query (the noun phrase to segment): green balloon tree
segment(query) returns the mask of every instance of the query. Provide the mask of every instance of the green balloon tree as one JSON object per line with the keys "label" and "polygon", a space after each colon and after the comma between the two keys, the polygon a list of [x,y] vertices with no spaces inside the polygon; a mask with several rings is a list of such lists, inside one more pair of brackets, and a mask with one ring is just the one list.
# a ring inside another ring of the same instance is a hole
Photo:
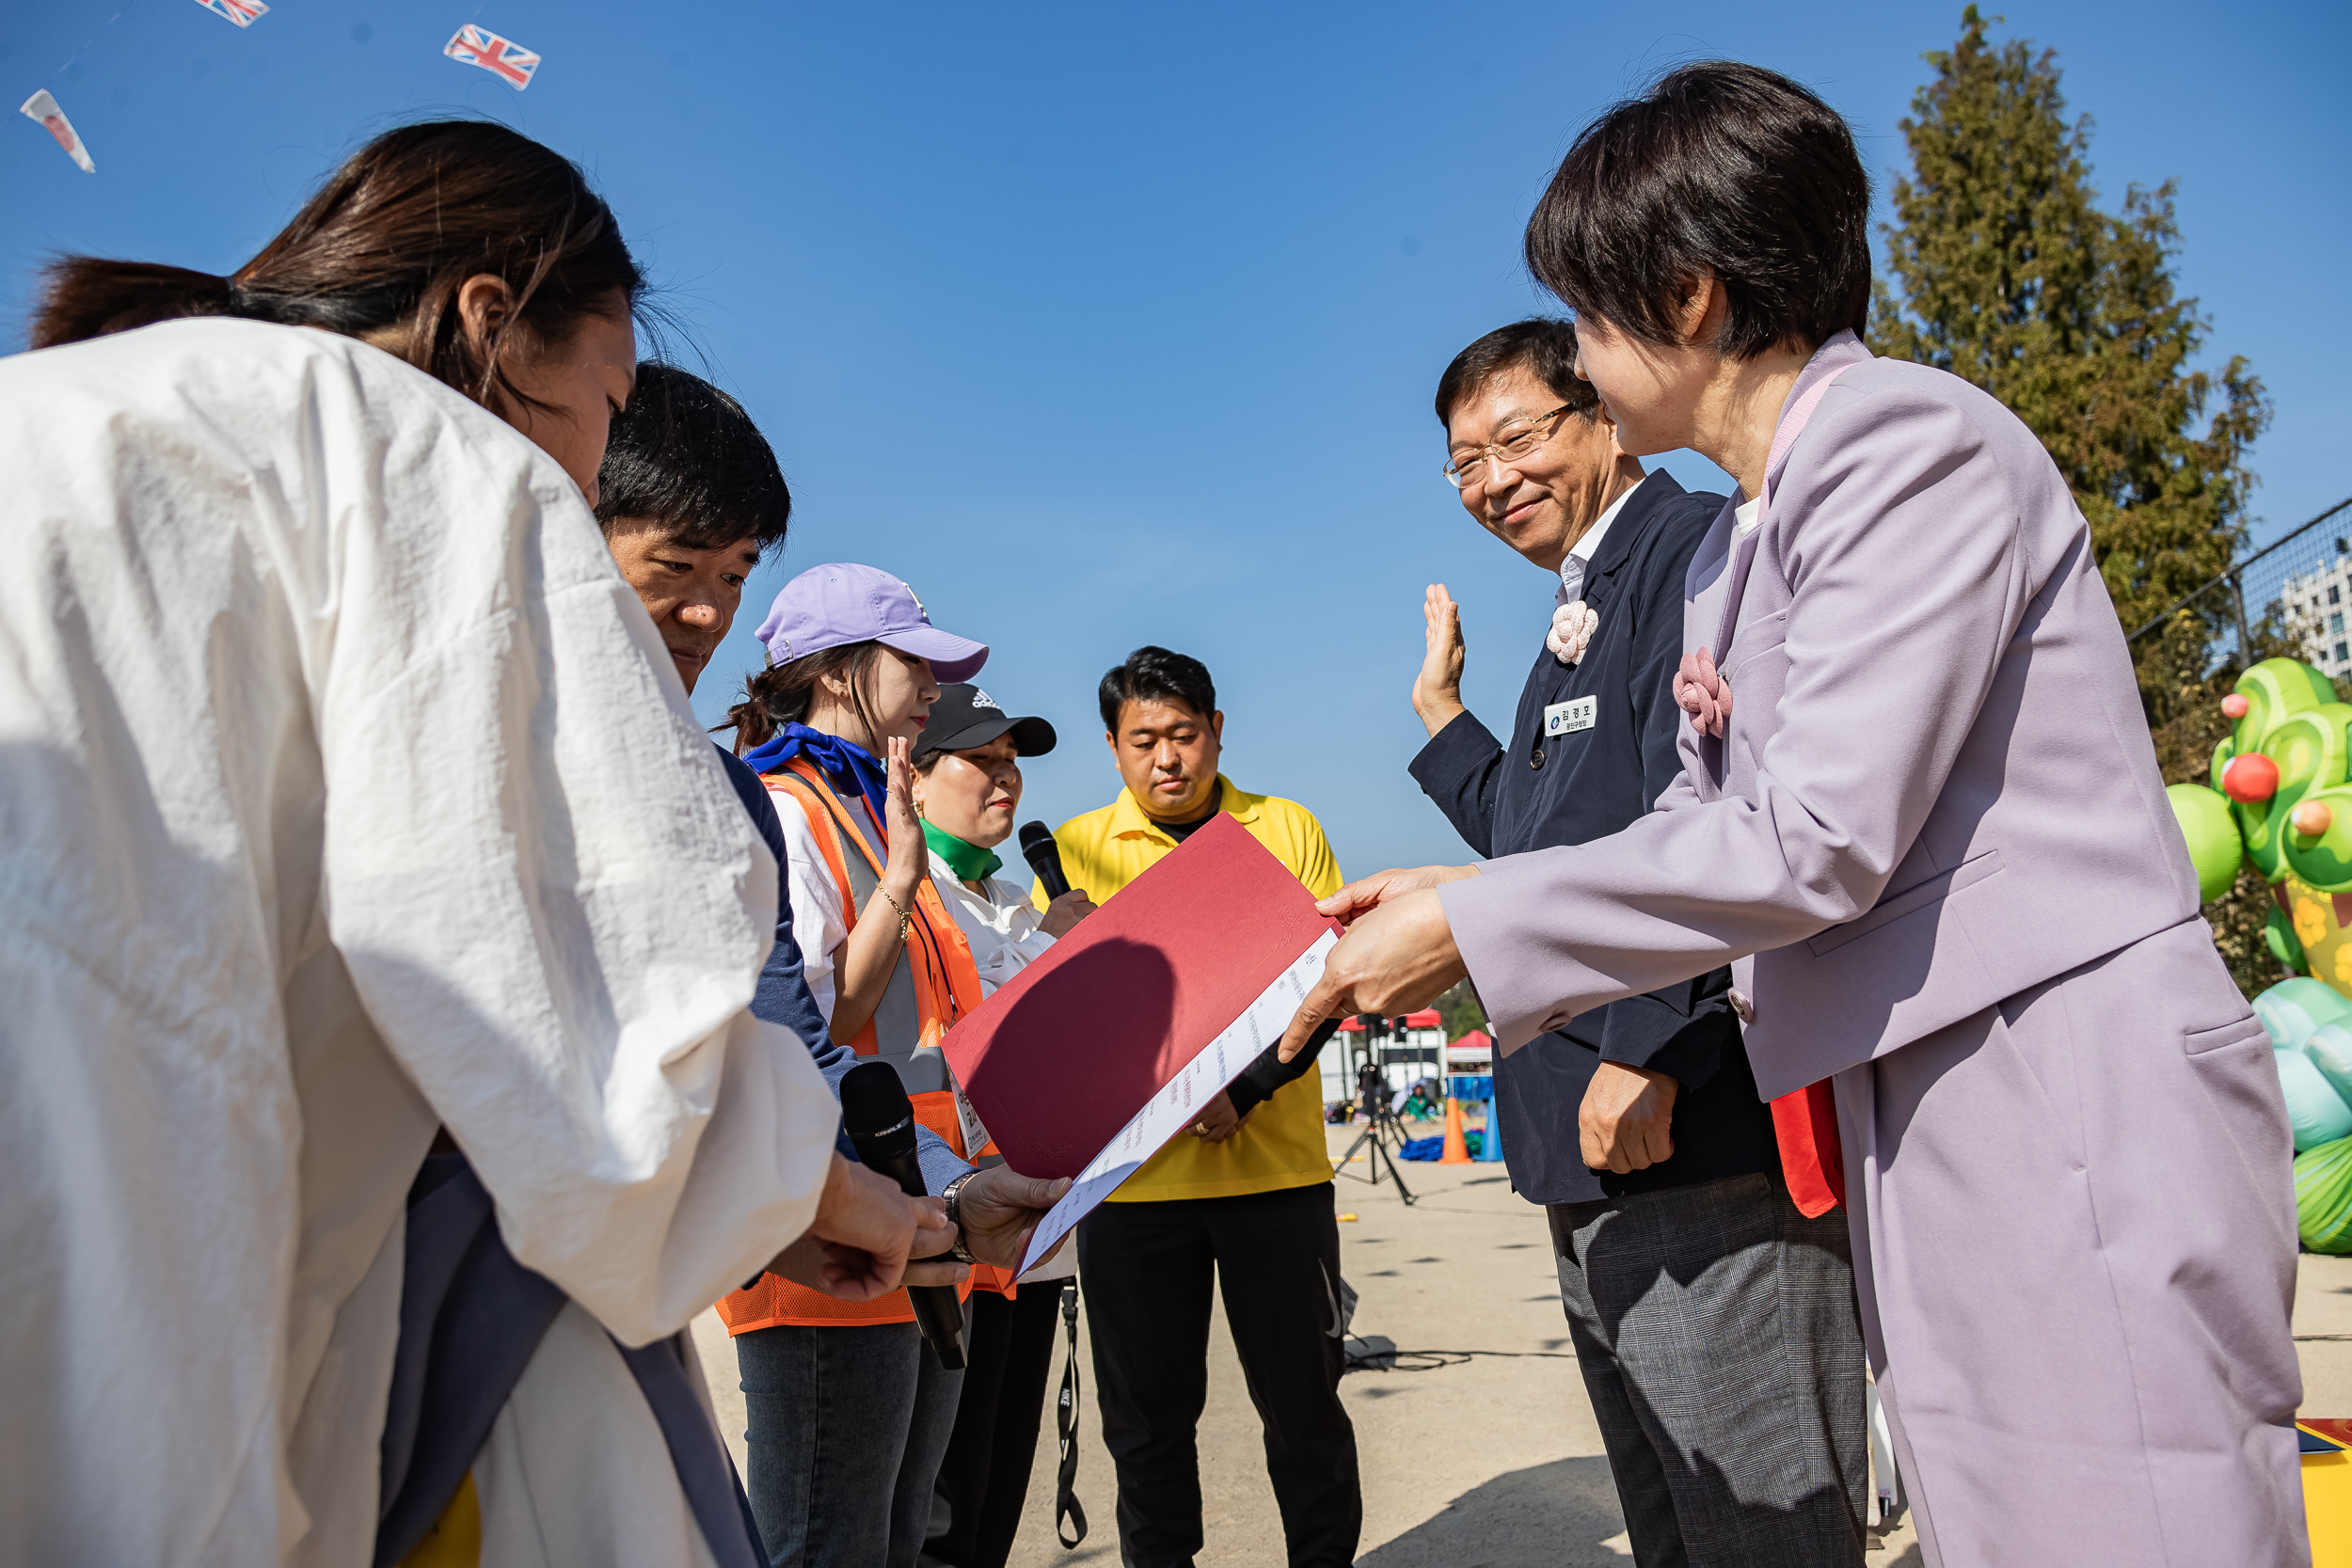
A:
{"label": "green balloon tree", "polygon": [[2215,749],[2210,786],[2180,783],[2167,788],[2206,901],[2224,895],[2249,864],[2265,879],[2274,895],[2265,936],[2272,955],[2296,975],[2264,990],[2252,1004],[2271,1038],[2296,1150],[2295,1178],[2299,1233],[2305,1245],[2319,1252],[2352,1252],[2352,712],[2324,673],[2295,659],[2270,657],[2247,670],[2222,705],[2233,730]]}
{"label": "green balloon tree", "polygon": [[2265,933],[2270,951],[2283,966],[2352,995],[2352,946],[2344,937],[2352,920],[2352,705],[2338,701],[2332,682],[2315,667],[2277,657],[2261,661],[2243,673],[2222,706],[2234,724],[2214,752],[2210,786],[2181,783],[2167,789],[2206,899],[2217,897],[2233,885],[2242,866],[2251,865],[2272,888],[2275,904]]}

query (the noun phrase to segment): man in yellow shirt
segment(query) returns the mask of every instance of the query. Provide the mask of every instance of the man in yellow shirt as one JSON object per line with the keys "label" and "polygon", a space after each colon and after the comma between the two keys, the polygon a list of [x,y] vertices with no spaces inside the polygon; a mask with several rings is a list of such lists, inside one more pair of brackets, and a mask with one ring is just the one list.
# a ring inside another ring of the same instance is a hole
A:
{"label": "man in yellow shirt", "polygon": [[[1203,1110],[1200,1119],[1142,1166],[1078,1227],[1079,1275],[1089,1314],[1104,1440],[1118,1469],[1118,1534],[1127,1568],[1189,1568],[1203,1541],[1195,1435],[1206,1395],[1212,1278],[1221,1282],[1228,1323],[1263,1425],[1268,1471],[1283,1521],[1291,1568],[1341,1568],[1354,1560],[1362,1517],[1354,1431],[1337,1392],[1343,1363],[1338,1240],[1320,1089],[1311,1053],[1285,1067],[1270,1050]],[[1341,874],[1315,816],[1292,800],[1239,791],[1217,771],[1223,722],[1209,673],[1196,658],[1147,646],[1104,675],[1098,694],[1109,745],[1125,784],[1114,803],[1069,821],[1056,834],[1069,882],[1101,905],[1221,811],[1232,816],[1320,898],[1341,886]]]}

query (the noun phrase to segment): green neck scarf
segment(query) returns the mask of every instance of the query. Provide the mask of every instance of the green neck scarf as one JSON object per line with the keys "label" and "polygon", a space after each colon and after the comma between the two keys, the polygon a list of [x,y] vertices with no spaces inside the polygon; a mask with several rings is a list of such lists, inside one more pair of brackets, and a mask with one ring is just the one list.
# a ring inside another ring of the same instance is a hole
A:
{"label": "green neck scarf", "polygon": [[946,832],[926,819],[920,824],[931,854],[943,861],[955,874],[958,879],[967,882],[985,880],[1004,864],[996,854]]}

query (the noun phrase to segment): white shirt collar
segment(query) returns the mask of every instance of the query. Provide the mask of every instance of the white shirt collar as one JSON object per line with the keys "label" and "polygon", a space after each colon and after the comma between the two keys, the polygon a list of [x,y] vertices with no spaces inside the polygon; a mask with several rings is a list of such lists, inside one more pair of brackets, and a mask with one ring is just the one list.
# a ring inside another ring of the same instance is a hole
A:
{"label": "white shirt collar", "polygon": [[1609,505],[1568,552],[1572,557],[1589,562],[1593,558],[1610,526],[1632,496],[1646,481],[1646,477],[1629,487]]}
{"label": "white shirt collar", "polygon": [[1646,483],[1645,479],[1629,488],[1611,503],[1571,548],[1560,566],[1555,604],[1563,606],[1581,598],[1589,565],[1610,526],[1633,494]]}

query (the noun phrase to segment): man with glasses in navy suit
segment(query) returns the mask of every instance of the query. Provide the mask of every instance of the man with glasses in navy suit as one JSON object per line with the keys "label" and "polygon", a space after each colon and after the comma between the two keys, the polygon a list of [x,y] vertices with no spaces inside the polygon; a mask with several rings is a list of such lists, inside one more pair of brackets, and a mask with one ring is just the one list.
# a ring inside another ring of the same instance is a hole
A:
{"label": "man with glasses in navy suit", "polygon": [[[1565,1313],[1641,1563],[1862,1564],[1866,1542],[1865,1365],[1845,1216],[1800,1212],[1783,1178],[1770,1109],[1760,1101],[1729,999],[1728,969],[1586,1012],[1496,1062],[1496,1109],[1514,1190],[1548,1208]],[[1682,769],[1672,683],[1681,656],[1685,571],[1725,498],[1689,491],[1623,452],[1593,387],[1576,377],[1573,325],[1537,318],[1501,328],[1464,349],[1440,378],[1435,409],[1449,436],[1445,473],[1474,520],[1553,579],[1552,620],[1523,690],[1507,747],[1462,705],[1460,612],[1441,584],[1426,590],[1426,656],[1411,697],[1430,737],[1410,771],[1473,848],[1486,858],[1601,839],[1641,816]]]}

